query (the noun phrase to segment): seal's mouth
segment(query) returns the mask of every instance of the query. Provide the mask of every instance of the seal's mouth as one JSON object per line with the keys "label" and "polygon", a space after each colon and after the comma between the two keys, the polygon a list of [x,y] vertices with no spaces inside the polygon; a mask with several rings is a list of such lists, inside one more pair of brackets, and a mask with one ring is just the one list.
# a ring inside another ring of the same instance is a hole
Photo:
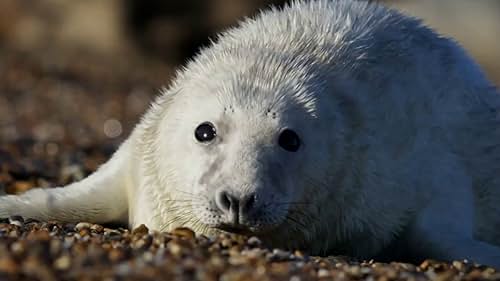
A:
{"label": "seal's mouth", "polygon": [[257,233],[256,231],[251,229],[250,227],[240,224],[221,224],[217,226],[216,227],[216,228],[223,231],[232,233],[240,235],[256,235]]}

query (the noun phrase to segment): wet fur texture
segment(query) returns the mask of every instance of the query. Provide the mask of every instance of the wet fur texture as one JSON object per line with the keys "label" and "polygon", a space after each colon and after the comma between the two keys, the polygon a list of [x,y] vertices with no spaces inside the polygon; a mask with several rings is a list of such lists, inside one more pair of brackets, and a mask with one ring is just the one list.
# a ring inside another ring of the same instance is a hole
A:
{"label": "wet fur texture", "polygon": [[[272,226],[271,231],[258,232],[261,238],[275,247],[300,248],[312,254],[346,254],[364,258],[402,258],[410,260],[429,258],[446,260],[465,259],[500,267],[500,96],[478,67],[456,43],[435,33],[417,20],[376,4],[348,0],[295,2],[281,10],[272,9],[225,32],[209,47],[203,50],[179,72],[172,85],[159,96],[128,139],[107,163],[86,179],[63,188],[32,190],[20,196],[0,197],[0,216],[16,214],[46,220],[107,222],[120,221],[133,227],[143,223],[154,230],[170,230],[177,226],[187,226],[207,235],[220,232],[211,226],[224,218],[211,204],[214,190],[225,184],[236,193],[257,192],[263,212],[256,225]],[[282,128],[294,128],[302,138],[303,146],[296,154],[283,151],[276,144],[276,136]],[[205,121],[212,121],[218,129],[218,142],[204,147],[193,139],[194,127]]]}

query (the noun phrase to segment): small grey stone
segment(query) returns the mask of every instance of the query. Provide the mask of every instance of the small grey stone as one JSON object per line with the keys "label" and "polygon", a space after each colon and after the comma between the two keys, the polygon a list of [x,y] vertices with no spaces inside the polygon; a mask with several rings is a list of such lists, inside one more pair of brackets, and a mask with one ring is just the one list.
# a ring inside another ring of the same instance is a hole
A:
{"label": "small grey stone", "polygon": [[262,241],[257,237],[253,236],[251,237],[247,240],[247,244],[252,247],[258,247],[262,245]]}

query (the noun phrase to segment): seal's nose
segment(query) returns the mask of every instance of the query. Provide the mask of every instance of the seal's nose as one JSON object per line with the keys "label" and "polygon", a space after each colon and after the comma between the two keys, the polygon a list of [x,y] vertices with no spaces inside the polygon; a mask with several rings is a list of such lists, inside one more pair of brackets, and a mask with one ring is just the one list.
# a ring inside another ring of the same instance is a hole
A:
{"label": "seal's nose", "polygon": [[241,224],[240,218],[246,218],[252,211],[255,207],[255,195],[253,194],[243,196],[239,197],[229,193],[225,190],[221,190],[217,192],[215,200],[217,207],[226,215],[227,215],[229,220],[228,223],[235,225]]}

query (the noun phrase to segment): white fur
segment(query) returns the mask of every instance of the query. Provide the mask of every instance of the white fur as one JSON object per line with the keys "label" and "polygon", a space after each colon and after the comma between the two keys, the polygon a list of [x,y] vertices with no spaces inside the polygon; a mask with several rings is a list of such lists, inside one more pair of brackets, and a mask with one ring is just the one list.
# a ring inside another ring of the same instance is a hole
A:
{"label": "white fur", "polygon": [[[300,248],[314,254],[343,253],[365,258],[377,256],[387,258],[400,254],[407,258],[466,259],[500,267],[500,97],[477,66],[455,42],[439,36],[416,20],[378,5],[346,0],[295,2],[281,10],[272,9],[222,34],[213,45],[204,50],[179,73],[172,86],[159,97],[130,136],[108,163],[87,179],[63,188],[30,191],[20,196],[0,197],[0,216],[19,214],[29,217],[70,221],[88,220],[98,222],[121,221],[133,227],[143,223],[156,230],[169,230],[177,226],[187,226],[206,234],[219,232],[211,225],[225,219],[210,207],[212,190],[226,185],[237,194],[257,192],[267,213],[261,217],[273,230],[258,235],[273,246]],[[209,120],[218,126],[220,143],[205,147],[194,140],[193,132],[197,125]],[[282,151],[276,143],[277,135],[282,128],[294,128],[302,138],[303,146],[296,154]],[[200,177],[208,172],[212,183],[204,184]],[[280,188],[269,182],[277,174]]]}

